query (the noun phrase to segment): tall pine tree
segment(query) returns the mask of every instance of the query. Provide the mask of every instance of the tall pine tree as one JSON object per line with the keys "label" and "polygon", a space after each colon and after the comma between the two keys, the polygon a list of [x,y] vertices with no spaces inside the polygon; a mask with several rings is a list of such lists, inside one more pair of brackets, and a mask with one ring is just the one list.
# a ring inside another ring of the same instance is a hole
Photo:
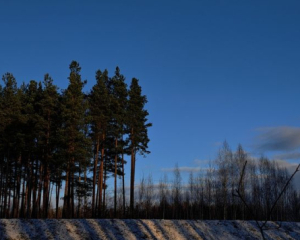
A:
{"label": "tall pine tree", "polygon": [[5,175],[2,179],[2,184],[3,188],[2,197],[3,201],[1,217],[11,217],[9,212],[11,207],[11,191],[13,192],[13,196],[15,196],[13,203],[14,207],[18,208],[18,202],[15,201],[15,199],[19,197],[18,187],[16,183],[16,179],[20,176],[21,172],[20,160],[22,144],[22,134],[20,134],[21,120],[22,120],[21,113],[21,105],[20,92],[17,87],[17,83],[15,77],[10,73],[6,73],[2,79],[4,83],[2,94],[2,111],[1,109],[2,117],[1,121],[2,129],[1,139],[2,157],[2,168]]}
{"label": "tall pine tree", "polygon": [[128,108],[127,112],[128,116],[128,124],[127,129],[129,136],[129,148],[131,152],[131,165],[130,188],[130,211],[133,215],[134,207],[134,189],[135,177],[136,155],[138,153],[144,155],[151,152],[147,151],[148,145],[149,140],[148,135],[148,127],[152,127],[152,124],[147,122],[148,121],[147,116],[149,115],[147,110],[145,110],[145,104],[147,103],[147,99],[145,95],[142,95],[142,90],[138,83],[138,79],[133,78],[130,86],[129,95]]}
{"label": "tall pine tree", "polygon": [[[115,75],[112,79],[112,87],[111,106],[112,110],[111,129],[114,141],[114,200],[114,215],[116,218],[117,204],[117,176],[118,174],[120,154],[122,154],[122,150],[124,149],[124,143],[123,136],[125,133],[125,127],[127,120],[126,118],[127,116],[126,110],[128,101],[127,100],[127,86],[125,82],[125,78],[120,72],[119,67],[116,67]],[[122,169],[124,169],[124,161],[122,157]],[[121,173],[124,175],[124,172]]]}
{"label": "tall pine tree", "polygon": [[80,161],[86,161],[88,155],[90,154],[87,147],[87,137],[84,131],[86,120],[86,115],[87,107],[82,90],[87,81],[82,81],[80,73],[81,68],[76,61],[71,61],[70,68],[69,85],[63,94],[63,111],[62,109],[63,127],[62,136],[65,148],[66,166],[65,193],[63,211],[63,217],[74,217],[75,197],[75,187],[76,181],[75,176]]}
{"label": "tall pine tree", "polygon": [[93,181],[92,206],[92,216],[95,217],[96,215],[95,202],[96,204],[96,180],[99,154],[101,151],[101,157],[99,169],[98,174],[98,191],[99,195],[98,202],[99,216],[101,210],[102,202],[103,180],[104,158],[104,151],[106,135],[109,120],[110,116],[110,105],[109,92],[106,84],[108,80],[108,73],[106,69],[103,73],[99,69],[96,73],[96,84],[94,85],[90,94],[89,102],[91,119],[91,135],[94,147],[94,154]]}
{"label": "tall pine tree", "polygon": [[[39,187],[43,189],[43,217],[48,218],[48,213],[49,199],[50,179],[51,175],[53,176],[57,176],[58,180],[57,172],[60,167],[56,163],[54,157],[54,153],[57,148],[56,143],[57,131],[60,126],[59,123],[59,101],[58,88],[53,83],[53,81],[49,74],[45,74],[43,84],[43,88],[42,95],[40,103],[40,114],[42,118],[41,135],[42,160],[41,169],[41,176],[43,176],[43,187]],[[56,180],[56,186],[58,186],[60,182]],[[56,205],[56,210],[58,207]]]}

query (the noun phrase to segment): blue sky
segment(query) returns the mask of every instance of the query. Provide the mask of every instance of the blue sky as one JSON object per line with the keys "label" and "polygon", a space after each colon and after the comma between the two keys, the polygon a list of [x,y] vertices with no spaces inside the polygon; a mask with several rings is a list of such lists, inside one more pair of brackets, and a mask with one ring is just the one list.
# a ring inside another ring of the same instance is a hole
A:
{"label": "blue sky", "polygon": [[95,70],[107,68],[112,77],[116,66],[120,67],[129,84],[132,77],[138,78],[149,102],[146,107],[150,113],[149,119],[153,126],[149,131],[151,154],[145,158],[139,157],[137,164],[137,180],[144,174],[152,173],[154,182],[158,181],[166,169],[172,168],[177,162],[183,171],[205,165],[208,160],[214,160],[221,143],[226,139],[234,151],[239,143],[254,156],[262,154],[275,158],[288,159],[299,157],[300,139],[299,125],[300,121],[299,99],[300,75],[300,1],[192,1],[149,1],[145,0],[133,1],[73,1],[31,1],[1,1],[0,6],[0,75],[9,72],[13,73],[19,83],[33,79],[38,81],[43,79],[44,73],[49,73],[60,88],[65,89],[68,84],[69,65],[72,60],[78,61],[82,68],[82,78],[88,80],[85,91],[89,90],[95,83]]}

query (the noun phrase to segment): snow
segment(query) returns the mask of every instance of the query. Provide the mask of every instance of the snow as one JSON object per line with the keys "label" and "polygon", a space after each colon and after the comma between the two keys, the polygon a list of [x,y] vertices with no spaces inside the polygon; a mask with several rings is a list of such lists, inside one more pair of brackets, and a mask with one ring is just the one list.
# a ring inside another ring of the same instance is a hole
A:
{"label": "snow", "polygon": [[[221,240],[234,239],[261,239],[260,233],[254,221],[228,221],[214,220],[210,221],[182,220],[167,220],[117,219],[48,219],[44,220],[38,219],[0,219],[0,240],[35,239],[41,240],[46,239],[86,240],[90,239],[119,240],[156,239],[184,240],[185,239],[217,239]],[[267,239],[300,239],[300,223],[290,222],[283,222],[280,228],[276,229],[279,225],[273,221],[267,224],[269,229],[264,232]]]}

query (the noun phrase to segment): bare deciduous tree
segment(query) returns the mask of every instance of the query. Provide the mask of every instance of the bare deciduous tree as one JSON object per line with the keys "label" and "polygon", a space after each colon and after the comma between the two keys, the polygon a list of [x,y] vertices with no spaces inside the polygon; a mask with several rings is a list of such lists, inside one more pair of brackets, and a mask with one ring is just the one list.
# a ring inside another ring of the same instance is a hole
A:
{"label": "bare deciduous tree", "polygon": [[[297,167],[294,172],[290,177],[285,184],[282,189],[276,197],[269,209],[267,209],[267,215],[264,221],[259,221],[257,214],[254,213],[252,208],[249,205],[244,197],[241,192],[241,188],[245,173],[246,165],[247,165],[247,161],[246,161],[243,167],[240,177],[240,179],[238,187],[236,190],[236,194],[233,195],[237,197],[243,202],[243,203],[249,211],[252,216],[254,219],[258,228],[259,228],[261,235],[264,240],[266,239],[264,233],[265,230],[269,230],[270,228],[266,226],[271,217],[271,215],[277,204],[285,192],[296,173],[299,171],[300,165],[300,163]],[[269,196],[264,196],[267,198],[265,202],[270,202]],[[277,227],[280,228],[281,224]]]}

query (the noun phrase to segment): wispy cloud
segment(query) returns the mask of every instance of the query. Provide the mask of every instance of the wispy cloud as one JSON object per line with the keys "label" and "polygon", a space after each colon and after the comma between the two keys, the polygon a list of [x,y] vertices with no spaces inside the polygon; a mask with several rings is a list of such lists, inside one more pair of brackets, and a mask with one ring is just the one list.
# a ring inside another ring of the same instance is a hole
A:
{"label": "wispy cloud", "polygon": [[192,162],[197,166],[205,166],[211,163],[213,161],[209,160],[206,160],[196,159]]}
{"label": "wispy cloud", "polygon": [[177,168],[179,171],[180,172],[185,173],[198,172],[202,172],[207,170],[208,169],[207,166],[211,161],[212,160],[200,159],[196,159],[191,162],[191,166],[186,166],[165,168],[161,168],[161,171],[164,172],[174,172]]}
{"label": "wispy cloud", "polygon": [[272,157],[276,159],[287,160],[295,160],[300,159],[300,152],[291,152],[289,153],[284,153],[275,155]]}
{"label": "wispy cloud", "polygon": [[214,142],[213,145],[216,146],[222,146],[223,143],[221,142]]}
{"label": "wispy cloud", "polygon": [[295,170],[298,165],[297,163],[291,163],[287,161],[283,160],[280,160],[276,159],[276,161],[279,165],[280,167],[285,168],[291,173],[295,171]]}
{"label": "wispy cloud", "polygon": [[[178,167],[178,170],[181,172],[198,172],[206,169],[199,167]],[[161,171],[166,172],[174,172],[176,168],[174,167],[172,168],[162,168]]]}
{"label": "wispy cloud", "polygon": [[288,151],[295,150],[299,148],[300,148],[300,128],[296,127],[282,126],[278,126],[280,127],[271,127],[261,128],[257,129],[260,133],[257,138],[258,142],[256,147],[260,150],[267,151]]}

